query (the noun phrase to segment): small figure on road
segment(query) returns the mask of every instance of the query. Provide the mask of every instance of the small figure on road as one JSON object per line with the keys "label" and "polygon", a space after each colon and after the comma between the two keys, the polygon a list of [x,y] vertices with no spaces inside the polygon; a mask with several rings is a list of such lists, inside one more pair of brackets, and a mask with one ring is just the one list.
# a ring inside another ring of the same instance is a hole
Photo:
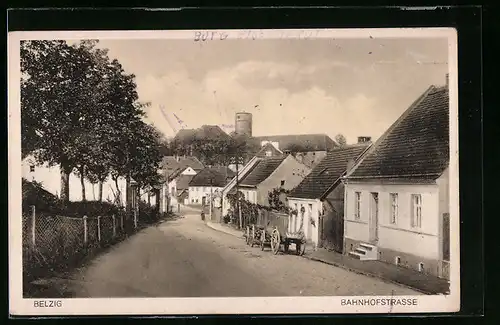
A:
{"label": "small figure on road", "polygon": [[203,222],[205,219],[205,214],[202,210],[201,214],[201,218]]}

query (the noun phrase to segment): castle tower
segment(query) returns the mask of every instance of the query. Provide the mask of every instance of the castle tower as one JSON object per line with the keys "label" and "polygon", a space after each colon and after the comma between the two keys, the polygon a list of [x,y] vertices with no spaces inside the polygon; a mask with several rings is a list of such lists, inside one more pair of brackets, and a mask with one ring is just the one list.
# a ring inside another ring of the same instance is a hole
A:
{"label": "castle tower", "polygon": [[235,133],[238,135],[246,135],[250,137],[252,136],[252,114],[250,113],[244,112],[240,112],[235,114]]}

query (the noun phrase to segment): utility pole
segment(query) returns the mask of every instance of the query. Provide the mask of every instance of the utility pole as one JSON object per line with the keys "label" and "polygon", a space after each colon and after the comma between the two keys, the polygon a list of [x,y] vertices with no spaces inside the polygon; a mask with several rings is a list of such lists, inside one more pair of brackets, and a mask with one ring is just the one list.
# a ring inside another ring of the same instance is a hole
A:
{"label": "utility pole", "polygon": [[210,208],[209,212],[210,220],[212,220],[212,208],[213,210],[212,204],[213,204],[212,202],[213,198],[212,185],[213,187],[212,182],[212,177],[210,180],[210,200],[209,204],[210,202],[209,210]]}
{"label": "utility pole", "polygon": [[242,217],[240,205],[239,186],[239,157],[238,152],[239,154],[239,148],[237,148],[236,153],[236,157],[235,162],[236,160],[236,191],[237,203],[237,207],[239,219],[239,229],[243,228],[242,227]]}

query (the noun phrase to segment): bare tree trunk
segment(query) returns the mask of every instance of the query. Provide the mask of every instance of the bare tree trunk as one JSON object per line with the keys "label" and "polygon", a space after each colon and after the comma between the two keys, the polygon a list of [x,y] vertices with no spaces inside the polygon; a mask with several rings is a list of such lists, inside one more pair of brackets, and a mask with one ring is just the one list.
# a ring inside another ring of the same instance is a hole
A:
{"label": "bare tree trunk", "polygon": [[82,201],[86,201],[86,197],[85,182],[85,170],[84,166],[81,166],[79,169],[80,176],[80,180],[82,191]]}
{"label": "bare tree trunk", "polygon": [[130,177],[128,174],[126,177],[125,196],[126,202],[125,204],[127,213],[131,211],[130,210],[132,199],[132,192],[130,186]]}
{"label": "bare tree trunk", "polygon": [[65,203],[69,202],[69,177],[71,169],[71,168],[62,164],[60,166],[61,183],[60,184],[61,186],[60,199]]}
{"label": "bare tree trunk", "polygon": [[118,177],[114,178],[113,177],[117,191],[116,197],[115,200],[118,206],[121,206],[122,202],[121,201],[121,193],[118,182]]}
{"label": "bare tree trunk", "polygon": [[105,183],[101,180],[100,182],[99,180],[99,188],[98,199],[101,203],[102,202],[103,196],[103,183]]}

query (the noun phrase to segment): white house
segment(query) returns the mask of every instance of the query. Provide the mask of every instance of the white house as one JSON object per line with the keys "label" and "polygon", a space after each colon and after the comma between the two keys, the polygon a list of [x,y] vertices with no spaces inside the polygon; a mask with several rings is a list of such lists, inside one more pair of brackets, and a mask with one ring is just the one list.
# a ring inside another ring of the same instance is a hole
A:
{"label": "white house", "polygon": [[194,205],[206,205],[209,203],[208,199],[215,196],[216,192],[218,197],[225,185],[234,177],[235,173],[230,169],[226,167],[207,167],[194,176],[189,183],[188,203]]}
{"label": "white house", "polygon": [[346,249],[351,256],[362,259],[376,259],[445,278],[449,277],[449,176],[449,102],[448,87],[438,87],[432,86],[410,106],[407,110],[376,142],[344,178],[345,188],[345,227],[344,232]]}
{"label": "white house", "polygon": [[[22,177],[30,181],[35,181],[40,182],[45,189],[60,198],[61,188],[61,179],[59,166],[48,167],[48,165],[37,165],[33,156],[28,156],[23,159],[21,164],[22,168]],[[103,201],[109,201],[114,202],[119,192],[120,202],[125,203],[126,193],[125,194],[126,182],[124,178],[118,178],[118,189],[114,181],[108,178],[108,179],[103,185]],[[80,177],[73,173],[71,173],[69,179],[69,197],[70,201],[82,201],[82,189]],[[89,181],[85,179],[84,184],[86,192],[86,200],[98,200],[99,196],[99,185],[90,183]]]}
{"label": "white house", "polygon": [[312,243],[314,247],[322,246],[333,249],[341,253],[343,249],[343,207],[344,188],[340,179],[346,171],[369,147],[369,141],[357,144],[333,149],[312,170],[302,182],[288,194],[288,206],[298,212],[289,216],[289,232],[303,231],[307,241]]}

